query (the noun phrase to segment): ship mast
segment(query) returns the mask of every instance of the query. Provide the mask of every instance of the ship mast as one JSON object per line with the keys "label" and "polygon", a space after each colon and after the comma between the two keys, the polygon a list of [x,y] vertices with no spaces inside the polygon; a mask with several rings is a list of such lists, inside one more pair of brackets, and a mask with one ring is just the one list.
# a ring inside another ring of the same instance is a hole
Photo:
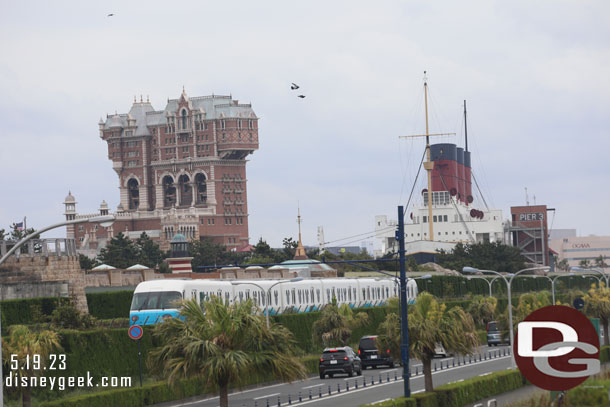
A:
{"label": "ship mast", "polygon": [[425,108],[426,133],[423,135],[400,136],[400,138],[405,138],[426,137],[426,160],[423,164],[424,169],[427,171],[428,183],[428,197],[427,201],[428,209],[428,216],[429,232],[428,240],[432,241],[434,237],[432,206],[432,171],[434,167],[434,163],[431,159],[430,143],[429,138],[433,136],[442,136],[455,135],[455,133],[444,133],[430,134],[429,131],[428,108],[428,92],[426,71],[424,71]]}
{"label": "ship mast", "polygon": [[429,239],[427,240],[433,241],[434,237],[432,207],[432,171],[434,167],[434,162],[431,161],[430,143],[429,138],[430,136],[429,131],[428,108],[428,93],[426,72],[424,71],[425,110],[426,136],[426,162],[423,163],[424,168],[427,172],[428,190],[428,213],[429,235]]}

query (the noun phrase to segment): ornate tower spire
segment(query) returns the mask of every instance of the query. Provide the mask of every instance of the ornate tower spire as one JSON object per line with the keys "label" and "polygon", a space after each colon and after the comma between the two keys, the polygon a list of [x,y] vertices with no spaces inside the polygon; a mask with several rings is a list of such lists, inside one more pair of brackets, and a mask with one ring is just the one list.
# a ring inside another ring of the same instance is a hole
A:
{"label": "ornate tower spire", "polygon": [[294,260],[304,260],[308,259],[307,255],[302,243],[301,232],[301,224],[300,207],[298,207],[298,212],[297,221],[299,229],[298,242],[294,258]]}

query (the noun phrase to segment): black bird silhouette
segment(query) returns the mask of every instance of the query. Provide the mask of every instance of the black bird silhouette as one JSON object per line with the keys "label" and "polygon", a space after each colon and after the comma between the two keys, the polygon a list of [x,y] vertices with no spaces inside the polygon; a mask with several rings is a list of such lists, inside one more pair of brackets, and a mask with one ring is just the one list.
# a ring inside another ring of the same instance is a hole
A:
{"label": "black bird silhouette", "polygon": [[304,98],[307,96],[301,94],[301,95],[296,96],[300,98]]}
{"label": "black bird silhouette", "polygon": [[292,82],[291,89],[291,90],[295,90],[300,88],[299,87],[297,84],[293,83]]}
{"label": "black bird silhouette", "polygon": [[107,17],[111,17],[115,15],[112,13],[111,13],[107,15]]}

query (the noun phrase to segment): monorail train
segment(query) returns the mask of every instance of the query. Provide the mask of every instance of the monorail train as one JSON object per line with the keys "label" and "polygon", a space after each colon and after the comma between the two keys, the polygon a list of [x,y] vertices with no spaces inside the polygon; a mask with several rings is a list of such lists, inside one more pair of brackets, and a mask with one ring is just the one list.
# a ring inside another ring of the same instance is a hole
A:
{"label": "monorail train", "polygon": [[[336,298],[338,305],[347,304],[351,307],[368,307],[384,305],[388,299],[399,295],[397,280],[388,278],[343,278],[339,279],[305,279],[298,281],[265,279],[257,280],[172,279],[163,279],[142,282],[136,287],[132,301],[130,315],[130,325],[152,325],[168,317],[178,317],[177,303],[181,300],[196,299],[201,303],[215,295],[222,298],[229,304],[244,301],[251,298],[262,311],[272,315],[288,312],[309,312],[318,310]],[[407,300],[412,303],[417,295],[417,284],[412,278],[407,280]]]}

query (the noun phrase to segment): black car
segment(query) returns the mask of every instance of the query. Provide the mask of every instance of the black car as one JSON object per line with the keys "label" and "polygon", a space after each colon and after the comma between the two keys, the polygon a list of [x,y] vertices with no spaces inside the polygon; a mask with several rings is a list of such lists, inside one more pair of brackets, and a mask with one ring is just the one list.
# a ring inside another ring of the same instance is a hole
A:
{"label": "black car", "polygon": [[385,353],[383,352],[379,352],[376,341],[377,336],[365,336],[360,339],[358,353],[362,361],[362,365],[365,370],[369,365],[374,368],[381,365],[386,365],[393,369],[394,365],[394,361],[390,354],[389,348]]}
{"label": "black car", "polygon": [[347,347],[326,348],[320,357],[319,368],[320,379],[324,379],[327,374],[332,378],[335,373],[346,373],[351,377],[355,374],[362,375],[362,365],[361,360],[351,347]]}

